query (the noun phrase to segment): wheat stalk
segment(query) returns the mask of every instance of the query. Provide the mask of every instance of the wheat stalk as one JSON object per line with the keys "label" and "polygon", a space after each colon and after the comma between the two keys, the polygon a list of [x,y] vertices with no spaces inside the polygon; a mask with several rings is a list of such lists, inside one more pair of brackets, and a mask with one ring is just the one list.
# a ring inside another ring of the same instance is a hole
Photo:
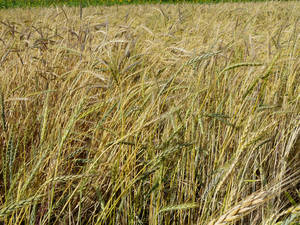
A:
{"label": "wheat stalk", "polygon": [[224,225],[226,224],[240,219],[254,210],[268,200],[273,197],[274,193],[269,191],[260,191],[262,192],[252,194],[240,203],[229,210],[219,218],[212,221],[207,225]]}
{"label": "wheat stalk", "polygon": [[[247,197],[239,203],[230,209],[218,218],[211,221],[208,225],[223,225],[239,220],[250,213],[269,200],[280,194],[291,186],[295,184],[300,181],[300,171],[296,171],[296,172],[288,177],[283,181],[272,186],[269,190],[256,192]],[[284,212],[284,214],[289,212],[293,212],[297,211],[300,207],[293,207]]]}
{"label": "wheat stalk", "polygon": [[1,114],[1,118],[3,129],[6,133],[7,131],[7,125],[5,111],[4,95],[2,91],[2,88],[0,88],[0,98]]}
{"label": "wheat stalk", "polygon": [[232,70],[236,68],[243,67],[256,66],[260,66],[264,65],[262,63],[248,62],[241,62],[243,63],[239,63],[231,65],[223,69],[220,73],[220,75],[229,70]]}
{"label": "wheat stalk", "polygon": [[39,196],[34,196],[27,199],[16,202],[6,207],[1,209],[0,212],[0,220],[1,218],[1,217],[5,217],[11,214],[17,210],[25,207],[32,204],[32,203],[40,200],[44,195],[37,195]]}

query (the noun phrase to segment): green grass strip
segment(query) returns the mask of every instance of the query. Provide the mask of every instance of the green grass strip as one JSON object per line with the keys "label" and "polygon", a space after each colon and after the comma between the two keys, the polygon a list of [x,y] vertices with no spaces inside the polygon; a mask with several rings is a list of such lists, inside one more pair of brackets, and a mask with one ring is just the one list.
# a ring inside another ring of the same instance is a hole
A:
{"label": "green grass strip", "polygon": [[[36,7],[51,7],[59,5],[76,6],[82,5],[82,7],[95,6],[100,5],[104,5],[108,6],[112,5],[133,4],[139,4],[172,3],[210,3],[233,2],[256,2],[267,1],[265,0],[183,0],[185,1],[179,0],[0,0],[0,8],[13,8]],[[288,0],[280,0],[283,1],[290,1]]]}

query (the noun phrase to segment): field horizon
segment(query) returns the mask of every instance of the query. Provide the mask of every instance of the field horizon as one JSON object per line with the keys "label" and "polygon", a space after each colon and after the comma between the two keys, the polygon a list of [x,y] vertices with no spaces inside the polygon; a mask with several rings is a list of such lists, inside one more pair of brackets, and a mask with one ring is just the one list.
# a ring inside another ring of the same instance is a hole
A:
{"label": "field horizon", "polygon": [[287,2],[147,5],[101,6],[84,8],[59,6],[50,8],[14,9],[0,10],[0,95],[1,131],[0,152],[0,224],[150,224],[251,225],[298,225],[300,220],[300,85],[300,2]]}

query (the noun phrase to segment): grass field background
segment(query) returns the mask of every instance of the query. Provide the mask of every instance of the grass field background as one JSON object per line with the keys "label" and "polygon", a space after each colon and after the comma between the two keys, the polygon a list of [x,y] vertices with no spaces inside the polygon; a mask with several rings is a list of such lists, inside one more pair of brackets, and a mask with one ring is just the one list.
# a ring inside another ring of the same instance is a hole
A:
{"label": "grass field background", "polygon": [[[23,7],[35,7],[39,6],[46,7],[50,7],[62,5],[73,6],[77,6],[81,5],[83,7],[93,6],[100,5],[113,5],[134,4],[150,4],[159,3],[164,4],[173,3],[199,3],[204,4],[208,3],[241,2],[252,2],[267,1],[265,0],[182,0],[128,0],[0,0],[0,8]],[[283,1],[289,1],[287,0],[280,0]]]}
{"label": "grass field background", "polygon": [[249,3],[154,5],[136,5],[87,7],[80,13],[79,7],[64,7],[2,10],[0,14],[0,148],[1,152],[0,171],[0,224],[109,224],[237,224],[299,225],[300,138],[300,39],[299,2],[269,2],[265,3]]}

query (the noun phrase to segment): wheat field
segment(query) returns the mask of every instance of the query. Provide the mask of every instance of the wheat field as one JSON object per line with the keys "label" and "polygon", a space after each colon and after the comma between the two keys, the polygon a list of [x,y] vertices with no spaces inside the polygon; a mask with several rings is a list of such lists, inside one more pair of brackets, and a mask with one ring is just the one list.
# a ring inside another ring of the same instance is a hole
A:
{"label": "wheat field", "polygon": [[232,224],[297,225],[300,218],[300,2],[285,2],[204,4],[140,5],[79,8],[60,7],[25,9],[9,9],[0,11],[0,108],[1,112],[0,209],[0,224],[149,224],[153,225],[184,224],[217,225]]}

